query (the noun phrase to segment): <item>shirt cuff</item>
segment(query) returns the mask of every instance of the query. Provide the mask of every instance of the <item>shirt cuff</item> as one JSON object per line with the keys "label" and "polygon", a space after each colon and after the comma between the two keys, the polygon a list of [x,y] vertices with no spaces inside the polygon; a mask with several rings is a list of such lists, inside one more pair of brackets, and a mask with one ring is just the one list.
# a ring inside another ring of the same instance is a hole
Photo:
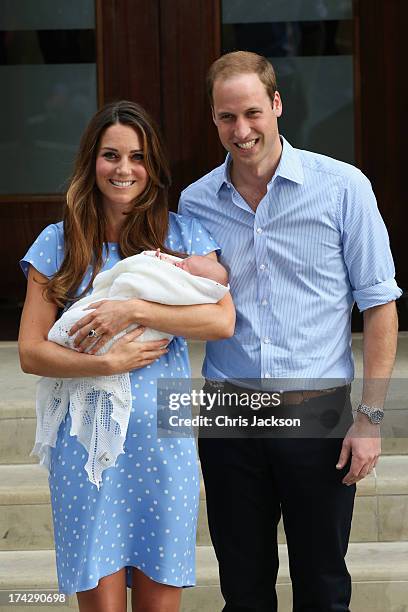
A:
{"label": "shirt cuff", "polygon": [[398,287],[394,278],[392,278],[363,289],[353,291],[353,296],[360,312],[362,312],[369,308],[385,304],[399,298],[403,291]]}

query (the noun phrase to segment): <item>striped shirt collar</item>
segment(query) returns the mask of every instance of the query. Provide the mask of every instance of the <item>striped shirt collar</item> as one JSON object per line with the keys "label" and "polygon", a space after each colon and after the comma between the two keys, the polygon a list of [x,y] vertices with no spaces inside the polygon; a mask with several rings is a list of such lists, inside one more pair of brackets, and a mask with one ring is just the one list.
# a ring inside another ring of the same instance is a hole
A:
{"label": "striped shirt collar", "polygon": [[[304,180],[304,174],[301,160],[299,154],[295,148],[291,146],[289,142],[280,134],[280,138],[282,143],[282,154],[277,168],[272,178],[268,184],[268,189],[278,175],[281,177],[299,184],[303,184]],[[224,162],[220,176],[219,184],[217,188],[217,193],[224,184],[231,186],[230,171],[231,155],[228,153]]]}

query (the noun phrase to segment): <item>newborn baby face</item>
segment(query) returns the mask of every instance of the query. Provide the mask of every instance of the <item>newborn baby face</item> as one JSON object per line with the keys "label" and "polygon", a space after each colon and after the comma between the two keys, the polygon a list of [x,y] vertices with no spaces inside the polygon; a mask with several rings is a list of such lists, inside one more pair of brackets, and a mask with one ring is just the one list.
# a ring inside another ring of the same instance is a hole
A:
{"label": "newborn baby face", "polygon": [[[176,262],[169,256],[165,254],[161,253],[158,248],[156,252],[156,257],[160,258],[161,260],[166,261],[194,275],[199,276],[207,276],[206,272],[208,271],[211,272],[212,266],[208,267],[207,260],[204,256],[198,256],[194,255],[182,260],[183,261]],[[208,260],[209,264],[211,262]]]}
{"label": "newborn baby face", "polygon": [[[211,270],[211,266],[207,265],[207,259],[203,256],[193,255],[175,264],[178,267],[196,276],[210,276]],[[208,263],[211,263],[209,259]]]}
{"label": "newborn baby face", "polygon": [[157,249],[155,256],[195,276],[207,278],[224,285],[227,286],[228,282],[228,276],[226,270],[216,261],[204,256],[192,255],[180,261],[175,262],[174,259],[167,255],[162,253]]}
{"label": "newborn baby face", "polygon": [[176,266],[181,268],[186,271],[195,276],[204,277],[215,281],[226,286],[228,282],[228,276],[226,271],[216,260],[203,256],[193,255],[175,264]]}

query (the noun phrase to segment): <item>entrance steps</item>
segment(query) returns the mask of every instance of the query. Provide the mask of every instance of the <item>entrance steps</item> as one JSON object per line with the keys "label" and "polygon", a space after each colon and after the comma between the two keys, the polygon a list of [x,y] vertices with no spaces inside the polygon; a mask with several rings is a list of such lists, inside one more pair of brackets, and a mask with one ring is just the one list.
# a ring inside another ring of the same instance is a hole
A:
{"label": "entrance steps", "polygon": [[[16,343],[0,343],[0,358],[2,394],[0,401],[0,590],[57,589],[50,497],[46,470],[38,465],[35,457],[29,457],[35,435],[35,415],[34,402],[36,377],[24,374],[19,369]],[[349,549],[347,559],[353,582],[352,612],[408,612],[408,436],[397,438],[398,427],[393,436],[383,440],[383,455],[380,459],[376,472],[359,483]],[[222,609],[223,601],[219,588],[217,565],[209,536],[205,509],[205,490],[201,487],[197,548],[197,587],[183,590],[183,612],[216,612]],[[408,374],[408,332],[400,335],[398,358],[394,374],[396,381],[396,396],[391,407],[400,410],[401,419],[405,418],[402,410],[407,402],[403,380]],[[291,590],[284,532],[279,526],[279,544],[281,564],[277,588],[281,612],[291,612]],[[202,343],[190,344],[194,376],[198,377],[203,349]],[[357,375],[361,372],[361,335],[353,337],[353,347],[356,359]],[[44,606],[27,605],[12,607],[18,611],[30,609],[39,612]],[[77,610],[76,596],[69,598],[69,609]],[[7,612],[11,607],[0,604],[0,612]],[[128,597],[130,611],[130,590]]]}

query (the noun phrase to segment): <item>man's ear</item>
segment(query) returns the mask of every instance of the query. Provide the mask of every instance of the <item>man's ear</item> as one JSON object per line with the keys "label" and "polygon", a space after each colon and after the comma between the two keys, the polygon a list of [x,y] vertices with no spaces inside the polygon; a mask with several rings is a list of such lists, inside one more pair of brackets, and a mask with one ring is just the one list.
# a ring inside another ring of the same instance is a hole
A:
{"label": "man's ear", "polygon": [[280,95],[278,91],[275,91],[273,103],[273,109],[275,113],[276,117],[280,117],[282,114],[283,110],[282,101]]}
{"label": "man's ear", "polygon": [[215,125],[217,125],[216,119],[214,111],[214,107],[212,106],[211,105],[212,118]]}

